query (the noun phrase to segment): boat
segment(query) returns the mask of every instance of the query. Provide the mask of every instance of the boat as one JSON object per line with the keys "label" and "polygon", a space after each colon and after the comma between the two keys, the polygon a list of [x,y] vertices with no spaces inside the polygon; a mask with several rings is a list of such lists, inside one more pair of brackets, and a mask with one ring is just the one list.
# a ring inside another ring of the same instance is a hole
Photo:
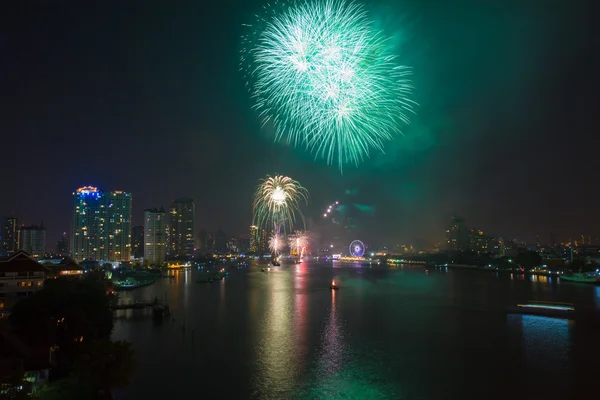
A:
{"label": "boat", "polygon": [[271,264],[273,265],[271,266],[278,266],[282,265],[278,262],[279,261],[273,260]]}
{"label": "boat", "polygon": [[123,290],[129,290],[138,288],[150,285],[156,282],[157,279],[150,279],[140,280],[133,278],[129,277],[124,280],[117,280],[113,281],[114,289],[118,291]]}
{"label": "boat", "polygon": [[571,317],[575,311],[575,306],[571,303],[545,302],[531,301],[523,304],[517,304],[516,308],[508,311],[509,314],[528,314],[548,317],[567,318]]}
{"label": "boat", "polygon": [[330,289],[334,290],[338,290],[339,288],[339,287],[335,282],[335,280],[333,280],[331,286],[330,284]]}
{"label": "boat", "polygon": [[210,283],[215,281],[219,281],[229,276],[229,273],[224,271],[224,269],[220,269],[222,270],[213,273],[207,272],[201,276],[195,281],[198,283]]}
{"label": "boat", "polygon": [[565,281],[583,283],[600,284],[600,274],[597,272],[586,272],[582,273],[576,273],[566,274],[560,275],[560,279]]}

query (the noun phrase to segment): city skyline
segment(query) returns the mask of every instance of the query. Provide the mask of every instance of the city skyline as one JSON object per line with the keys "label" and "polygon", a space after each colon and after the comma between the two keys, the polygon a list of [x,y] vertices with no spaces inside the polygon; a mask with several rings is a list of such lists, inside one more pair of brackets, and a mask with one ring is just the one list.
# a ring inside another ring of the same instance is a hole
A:
{"label": "city skyline", "polygon": [[[136,13],[134,5],[125,5],[117,12],[102,12],[85,3],[74,9],[58,5],[56,15],[45,8],[11,9],[4,14],[8,40],[1,45],[10,59],[0,67],[5,87],[0,123],[6,148],[27,150],[28,162],[23,164],[21,150],[4,153],[6,165],[20,166],[6,175],[5,190],[0,198],[0,215],[17,215],[25,225],[45,221],[48,243],[54,243],[70,226],[69,193],[85,184],[126,190],[136,197],[132,225],[141,225],[145,208],[169,204],[181,195],[196,199],[196,227],[242,234],[251,223],[251,197],[259,178],[270,172],[293,176],[311,192],[311,201],[304,211],[308,225],[316,223],[324,206],[343,197],[346,191],[358,191],[353,202],[376,210],[357,235],[361,240],[411,242],[421,239],[433,242],[443,241],[448,218],[455,213],[494,235],[534,241],[538,234],[566,238],[582,235],[599,236],[593,183],[600,162],[594,153],[594,133],[599,126],[592,109],[598,85],[594,52],[593,34],[589,6],[558,3],[549,8],[546,2],[505,2],[502,13],[492,4],[470,1],[446,2],[438,0],[431,3],[384,1],[366,5],[368,12],[387,21],[385,28],[408,40],[399,44],[403,63],[413,67],[414,99],[421,105],[410,126],[380,154],[374,154],[358,168],[344,168],[344,174],[300,151],[273,141],[273,132],[260,124],[238,68],[241,28],[261,5],[259,1],[227,2],[228,7],[194,4],[169,12],[165,5],[150,5],[135,26],[125,29],[121,21]],[[169,161],[145,160],[144,155],[159,154],[167,148],[179,150]],[[81,11],[104,16],[85,26],[76,22]],[[116,146],[88,146],[96,137]],[[69,155],[45,162],[52,152]],[[35,185],[21,185],[35,176]],[[162,27],[173,27],[166,36]],[[156,64],[157,57],[170,62]]]}
{"label": "city skyline", "polygon": [[[164,220],[165,232],[165,259],[188,258],[195,254],[196,247],[204,234],[214,235],[224,231],[220,227],[207,230],[203,227],[196,229],[195,201],[190,198],[179,198],[172,201],[168,212],[164,211],[164,207],[159,207],[165,214]],[[464,250],[470,248],[470,236],[473,231],[478,231],[481,236],[484,232],[479,229],[465,226],[466,219],[453,214],[450,226],[458,221],[464,230],[462,244],[452,245],[449,240],[448,219],[438,233],[439,241],[416,239],[403,241],[384,238],[377,242],[370,242],[377,247],[394,247],[408,245],[415,246],[415,242],[421,244],[416,246],[421,250],[435,248],[451,250]],[[494,233],[490,235],[486,234],[486,238],[504,239],[521,243],[550,245],[571,243],[576,244],[596,244],[600,242],[600,236],[593,235],[588,232],[581,232],[566,236],[559,236],[552,232],[542,232],[535,235],[534,239],[527,239]],[[6,254],[11,254],[10,246],[15,246],[13,252],[18,249],[28,250],[23,245],[22,230],[38,229],[36,224],[25,226],[16,215],[7,215],[2,217],[3,223],[0,241]],[[39,228],[44,231],[43,247],[47,254],[64,255],[68,254],[75,259],[79,259],[77,254],[70,252],[74,247],[73,242],[75,235],[67,236],[67,232],[61,232],[56,241],[54,238],[46,239],[47,228],[42,224]],[[123,238],[122,244],[130,255],[134,255],[136,229],[140,227],[142,238],[147,215],[146,212],[150,210],[158,212],[157,208],[141,210],[144,217],[141,225],[136,225],[131,222],[135,219],[131,216],[127,224],[128,238]],[[84,186],[73,192],[74,196],[82,191],[87,195],[96,194],[101,198],[104,193],[101,189],[90,186]],[[238,232],[224,232],[228,236],[237,238],[249,232],[250,244],[252,240],[252,231],[255,226],[250,226],[250,230]],[[123,195],[129,198],[131,194],[121,191],[107,192],[106,199],[116,201],[114,197]],[[111,255],[105,258],[110,261],[129,260],[130,257],[124,257]],[[181,255],[175,250],[178,245],[191,250]],[[11,227],[15,229],[16,236],[5,235]],[[43,256],[39,244],[34,257]],[[180,243],[175,239],[181,230],[186,239],[179,238]],[[88,254],[88,257],[94,259],[105,259],[100,256]],[[144,243],[143,238],[141,242],[140,254],[144,253]],[[115,248],[106,250],[106,254],[113,252]],[[179,220],[180,227],[173,226]],[[131,213],[131,203],[127,209]],[[52,248],[48,243],[56,243]],[[199,247],[198,251],[208,250]],[[320,227],[312,227],[318,231]],[[70,249],[67,253],[64,248]],[[67,245],[61,243],[66,241]],[[39,238],[38,243],[42,243]]]}

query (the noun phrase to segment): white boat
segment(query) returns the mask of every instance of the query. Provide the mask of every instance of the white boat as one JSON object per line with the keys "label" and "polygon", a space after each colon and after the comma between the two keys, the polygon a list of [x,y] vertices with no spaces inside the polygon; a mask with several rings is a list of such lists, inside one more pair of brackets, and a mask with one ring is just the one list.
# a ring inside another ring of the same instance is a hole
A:
{"label": "white boat", "polygon": [[517,304],[517,307],[507,311],[510,314],[526,314],[550,317],[564,318],[571,319],[575,310],[575,306],[571,303],[542,302],[532,301],[524,304]]}
{"label": "white boat", "polygon": [[597,272],[585,272],[583,273],[576,273],[566,274],[560,275],[560,280],[568,281],[573,282],[585,283],[600,284],[600,274]]}

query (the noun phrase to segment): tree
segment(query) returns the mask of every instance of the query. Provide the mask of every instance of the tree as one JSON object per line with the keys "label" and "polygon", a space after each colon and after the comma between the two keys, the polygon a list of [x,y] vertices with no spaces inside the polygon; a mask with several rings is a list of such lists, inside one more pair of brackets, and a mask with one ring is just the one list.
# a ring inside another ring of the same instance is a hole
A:
{"label": "tree", "polygon": [[62,280],[58,279],[47,281],[44,288],[16,304],[10,317],[10,321],[17,330],[24,328],[30,331],[40,326],[46,331],[50,326],[57,332],[57,340],[64,342],[59,344],[69,344],[82,337],[89,340],[94,339],[108,339],[112,331],[113,326],[112,313],[110,307],[110,301],[103,288],[99,283],[86,280]]}
{"label": "tree", "polygon": [[76,360],[74,368],[74,374],[80,381],[84,382],[103,397],[113,388],[123,387],[129,384],[129,381],[136,367],[133,350],[130,343],[122,341],[113,342],[106,340],[94,342],[89,351],[82,355]]}
{"label": "tree", "polygon": [[540,255],[534,251],[526,251],[518,254],[515,260],[516,264],[524,269],[528,270],[540,265],[542,260]]}
{"label": "tree", "polygon": [[44,386],[33,398],[40,400],[67,400],[71,399],[86,400],[97,400],[112,399],[110,389],[127,385],[136,366],[130,343],[109,341],[113,323],[110,299],[101,282],[94,279],[74,280],[57,280],[48,280],[44,288],[16,304],[9,319],[19,337],[29,345],[40,346],[57,346],[55,354],[56,366],[51,369],[50,383]]}
{"label": "tree", "polygon": [[93,389],[89,387],[83,382],[74,377],[69,377],[54,382],[44,384],[32,397],[33,400],[68,400],[72,399],[83,400],[95,400],[96,396]]}
{"label": "tree", "polygon": [[71,370],[73,362],[78,355],[86,351],[88,346],[95,340],[109,340],[113,325],[112,313],[109,299],[100,283],[87,280],[64,280],[59,279],[47,281],[45,287],[34,294],[22,300],[16,304],[9,319],[19,337],[29,346],[59,346],[56,354],[57,368],[53,369],[53,373],[58,377],[66,377]]}
{"label": "tree", "polygon": [[24,374],[23,365],[19,363],[13,366],[9,380],[0,383],[1,388],[0,395],[0,400],[25,400],[29,399],[30,388],[31,384],[25,381]]}

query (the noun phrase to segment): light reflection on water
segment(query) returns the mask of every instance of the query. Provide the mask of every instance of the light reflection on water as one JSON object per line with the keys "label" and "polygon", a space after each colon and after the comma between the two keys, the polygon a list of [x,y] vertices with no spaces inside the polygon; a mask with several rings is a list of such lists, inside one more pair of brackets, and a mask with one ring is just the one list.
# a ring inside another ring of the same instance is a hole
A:
{"label": "light reflection on water", "polygon": [[[129,319],[117,319],[113,337],[132,341],[141,363],[140,370],[129,387],[116,395],[118,399],[154,398],[159,395],[186,399],[198,384],[218,387],[222,398],[277,399],[281,398],[424,399],[459,398],[461,394],[497,398],[488,394],[507,386],[503,371],[513,371],[507,395],[529,385],[544,385],[549,378],[567,382],[556,388],[538,388],[538,393],[568,397],[569,381],[565,378],[573,369],[573,342],[585,354],[597,338],[583,327],[578,336],[573,334],[573,326],[564,320],[497,313],[504,308],[526,300],[571,301],[580,305],[600,307],[600,288],[525,280],[511,280],[509,276],[456,271],[424,273],[420,268],[337,268],[304,264],[279,267],[263,274],[258,267],[230,271],[230,277],[217,283],[196,284],[198,271],[176,271],[174,279],[159,280],[155,285],[122,294],[124,302],[167,297],[177,319],[155,326],[150,317],[128,312]],[[328,289],[333,278],[340,286],[339,292]],[[483,307],[496,311],[489,313],[478,311]],[[184,319],[188,329],[181,329]]]}
{"label": "light reflection on water", "polygon": [[541,373],[547,373],[558,374],[567,372],[565,363],[568,357],[570,342],[570,328],[573,326],[574,322],[567,319],[553,318],[530,315],[508,315],[509,324],[514,324],[514,327],[520,331],[522,338],[521,343],[524,354],[526,366],[531,370],[536,369],[530,367],[539,367]]}
{"label": "light reflection on water", "polygon": [[331,305],[329,318],[323,331],[322,340],[323,341],[319,364],[325,378],[336,373],[344,367],[342,363],[344,348],[342,327],[337,314],[335,301],[337,292],[335,290],[331,290]]}
{"label": "light reflection on water", "polygon": [[265,312],[259,319],[259,342],[256,347],[257,354],[256,385],[254,394],[262,398],[270,396],[281,397],[292,391],[295,383],[294,378],[294,329],[293,288],[280,270],[275,270],[267,275],[270,284],[266,286],[267,301]]}

